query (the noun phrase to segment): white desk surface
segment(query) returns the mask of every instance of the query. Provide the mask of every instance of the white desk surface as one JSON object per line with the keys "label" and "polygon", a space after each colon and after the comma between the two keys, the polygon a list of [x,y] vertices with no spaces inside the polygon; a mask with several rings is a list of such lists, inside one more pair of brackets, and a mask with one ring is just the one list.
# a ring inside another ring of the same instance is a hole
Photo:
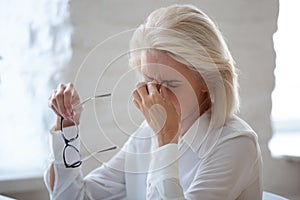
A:
{"label": "white desk surface", "polygon": [[0,200],[15,200],[15,199],[1,195],[0,196]]}

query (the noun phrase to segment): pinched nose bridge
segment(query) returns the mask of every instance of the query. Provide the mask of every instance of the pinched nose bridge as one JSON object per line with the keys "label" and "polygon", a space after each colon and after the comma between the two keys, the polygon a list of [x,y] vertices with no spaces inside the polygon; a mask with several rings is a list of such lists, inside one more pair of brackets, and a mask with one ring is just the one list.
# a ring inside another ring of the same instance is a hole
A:
{"label": "pinched nose bridge", "polygon": [[167,87],[169,81],[168,80],[164,80],[160,82],[156,81],[158,80],[154,80],[150,82],[147,83],[155,83],[158,91],[160,91],[161,87],[163,86]]}

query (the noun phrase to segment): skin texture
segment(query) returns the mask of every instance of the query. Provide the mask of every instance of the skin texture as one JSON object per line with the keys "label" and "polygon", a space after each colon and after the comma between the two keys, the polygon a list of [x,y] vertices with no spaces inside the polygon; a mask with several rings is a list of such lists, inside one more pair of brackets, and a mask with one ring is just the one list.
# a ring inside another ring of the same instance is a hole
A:
{"label": "skin texture", "polygon": [[185,134],[185,133],[198,117],[208,108],[206,102],[208,94],[208,90],[206,85],[198,72],[196,72],[183,64],[176,61],[165,52],[156,50],[142,52],[141,63],[141,73],[146,81],[144,82],[138,83],[133,93],[133,101],[136,106],[142,113],[150,126],[157,135],[158,146],[162,146],[171,143],[178,143],[178,139]]}

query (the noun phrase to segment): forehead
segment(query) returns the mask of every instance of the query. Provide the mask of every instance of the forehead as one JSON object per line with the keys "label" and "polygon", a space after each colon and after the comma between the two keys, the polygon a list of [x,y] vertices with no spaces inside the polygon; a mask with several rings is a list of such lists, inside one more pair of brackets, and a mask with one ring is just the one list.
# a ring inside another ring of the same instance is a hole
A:
{"label": "forehead", "polygon": [[150,76],[151,75],[172,76],[176,75],[177,76],[183,76],[187,77],[191,74],[192,70],[190,69],[185,65],[177,61],[170,56],[165,52],[157,50],[153,50],[149,51],[143,50],[141,56],[141,71],[142,73]]}

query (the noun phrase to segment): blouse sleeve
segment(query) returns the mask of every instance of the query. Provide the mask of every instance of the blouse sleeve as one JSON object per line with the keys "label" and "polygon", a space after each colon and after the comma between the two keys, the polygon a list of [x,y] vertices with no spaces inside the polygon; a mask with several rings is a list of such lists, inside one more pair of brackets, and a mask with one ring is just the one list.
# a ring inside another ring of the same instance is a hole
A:
{"label": "blouse sleeve", "polygon": [[[50,170],[50,165],[44,176],[46,186],[49,192],[51,199],[76,199],[80,200],[87,199],[121,199],[126,196],[124,172],[124,164],[126,143],[123,147],[108,163],[103,165],[89,174],[84,178],[81,167],[73,168],[66,168],[62,160],[63,149],[65,144],[60,131],[51,131],[52,135],[52,150],[53,164],[55,175],[55,181],[53,191],[50,188],[49,180]],[[76,140],[71,143],[78,149],[80,148],[80,140]],[[68,131],[75,131],[75,127],[70,127]]]}
{"label": "blouse sleeve", "polygon": [[149,169],[147,180],[147,199],[185,199],[184,195],[183,190],[179,182],[178,171],[178,157],[179,153],[178,149],[177,144],[168,144],[159,148],[153,153]]}
{"label": "blouse sleeve", "polygon": [[246,199],[261,199],[260,182],[257,176],[249,177],[254,174],[258,174],[260,160],[255,142],[248,137],[237,137],[223,142],[216,148],[214,152],[202,161],[189,188],[184,192],[179,182],[178,171],[178,152],[177,145],[173,144],[169,144],[159,148],[157,152],[155,152],[151,161],[150,169],[147,180],[147,199],[205,199],[209,200],[228,199],[237,199],[242,196],[243,189],[251,187],[253,192],[250,198]]}

